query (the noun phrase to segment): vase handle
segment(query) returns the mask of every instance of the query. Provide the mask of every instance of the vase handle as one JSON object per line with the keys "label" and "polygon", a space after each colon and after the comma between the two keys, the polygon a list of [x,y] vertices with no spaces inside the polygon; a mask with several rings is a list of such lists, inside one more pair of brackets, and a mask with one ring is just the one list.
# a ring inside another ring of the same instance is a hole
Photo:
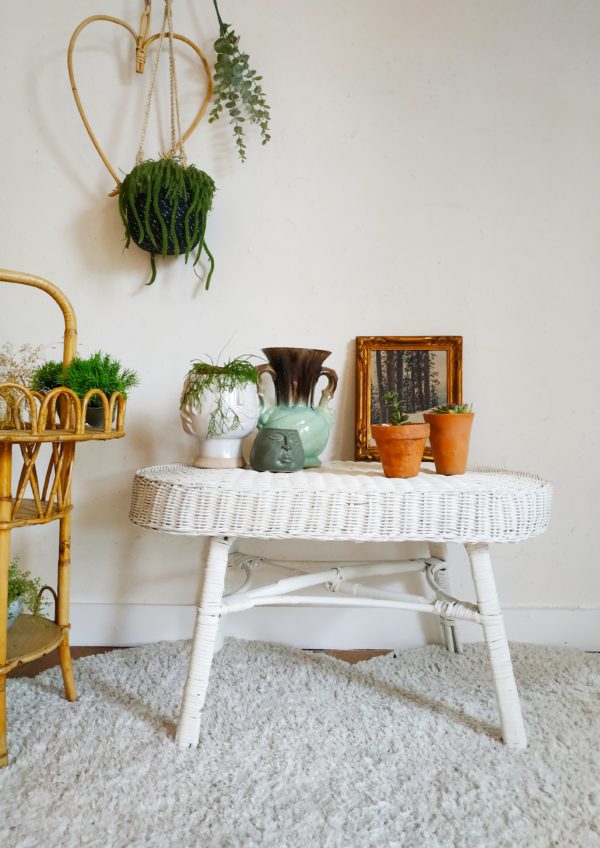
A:
{"label": "vase handle", "polygon": [[328,378],[328,382],[322,393],[319,406],[325,406],[329,400],[331,400],[336,390],[338,382],[338,375],[333,369],[325,367],[322,368],[319,376],[325,376]]}
{"label": "vase handle", "polygon": [[276,375],[275,371],[271,365],[267,363],[257,366],[258,375],[257,382],[257,391],[261,410],[266,409],[268,405],[265,399],[262,381],[262,375],[266,373],[270,374],[274,384],[276,380]]}

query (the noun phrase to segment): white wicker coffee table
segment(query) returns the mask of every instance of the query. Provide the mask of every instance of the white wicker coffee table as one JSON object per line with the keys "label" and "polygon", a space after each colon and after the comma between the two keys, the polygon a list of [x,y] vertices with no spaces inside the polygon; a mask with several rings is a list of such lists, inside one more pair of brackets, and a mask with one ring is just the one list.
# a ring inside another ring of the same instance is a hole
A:
{"label": "white wicker coffee table", "polygon": [[[180,748],[196,748],[220,617],[257,606],[274,605],[312,605],[378,607],[415,610],[439,616],[445,646],[452,652],[461,652],[456,622],[463,619],[482,625],[495,686],[503,740],[510,747],[520,749],[527,744],[516,685],[489,553],[489,544],[523,541],[543,532],[548,525],[552,495],[551,484],[530,475],[486,469],[471,471],[463,476],[443,477],[426,471],[409,480],[384,478],[379,463],[335,463],[291,474],[260,473],[241,469],[209,470],[178,464],[144,468],[135,475],[130,516],[134,523],[159,532],[210,537],[209,552],[202,571],[201,593],[176,740]],[[428,542],[429,557],[405,562],[358,562],[321,571],[298,571],[269,585],[253,589],[250,578],[235,594],[224,597],[226,566],[241,567],[250,576],[258,560],[240,550],[243,538],[401,542],[410,540]],[[477,600],[476,604],[460,601],[450,594],[446,563],[445,542],[462,542],[468,554]],[[358,578],[376,575],[393,575],[418,571],[424,573],[432,598],[361,585]],[[312,596],[302,590],[323,585],[330,593]]]}

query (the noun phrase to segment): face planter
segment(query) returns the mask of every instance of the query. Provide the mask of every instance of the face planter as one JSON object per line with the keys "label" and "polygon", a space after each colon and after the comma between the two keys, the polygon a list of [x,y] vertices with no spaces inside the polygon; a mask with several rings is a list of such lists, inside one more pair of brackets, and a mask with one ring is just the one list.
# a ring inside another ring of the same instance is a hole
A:
{"label": "face planter", "polygon": [[[194,404],[192,400],[182,403],[180,411],[181,421],[185,432],[198,440],[199,452],[193,463],[197,467],[214,468],[243,467],[242,440],[254,430],[258,419],[259,407],[255,383],[248,383],[228,391],[215,392],[208,389],[204,391],[201,403]],[[216,419],[218,425],[215,432],[215,416],[220,412]]]}
{"label": "face planter", "polygon": [[259,433],[253,445],[250,457],[250,464],[255,471],[292,472],[304,467],[305,456],[299,434],[296,430],[272,428],[262,428]]}

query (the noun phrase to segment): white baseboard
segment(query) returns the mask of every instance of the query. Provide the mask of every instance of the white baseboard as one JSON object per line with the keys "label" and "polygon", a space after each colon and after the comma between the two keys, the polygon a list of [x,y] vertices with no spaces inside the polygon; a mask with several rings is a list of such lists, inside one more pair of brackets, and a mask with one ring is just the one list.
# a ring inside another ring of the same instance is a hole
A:
{"label": "white baseboard", "polygon": [[[437,621],[435,616],[389,610],[302,608],[282,608],[254,609],[228,617],[223,621],[223,635],[246,639],[272,641],[305,648],[357,649],[411,647],[439,641]],[[127,646],[161,641],[192,638],[196,607],[181,605],[101,604],[73,603],[71,607],[72,617],[72,645],[112,645]],[[532,608],[505,608],[504,613],[509,640],[541,644],[558,645],[600,652],[600,609]],[[481,629],[477,624],[460,623],[461,636],[465,642],[481,640]]]}

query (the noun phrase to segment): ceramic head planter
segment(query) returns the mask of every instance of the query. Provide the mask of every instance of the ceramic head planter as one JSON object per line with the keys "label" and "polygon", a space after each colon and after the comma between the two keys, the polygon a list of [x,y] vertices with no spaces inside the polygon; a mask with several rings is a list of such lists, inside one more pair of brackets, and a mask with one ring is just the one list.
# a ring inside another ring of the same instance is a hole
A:
{"label": "ceramic head planter", "polygon": [[262,472],[266,471],[275,472],[292,472],[304,468],[305,456],[299,434],[296,430],[277,429],[268,427],[260,430],[253,445],[250,457],[250,464],[253,470]]}
{"label": "ceramic head planter", "polygon": [[234,359],[222,366],[216,366],[211,363],[196,362],[187,374],[180,404],[180,417],[185,432],[197,439],[199,444],[199,452],[193,463],[196,467],[212,468],[243,467],[242,442],[256,427],[259,411],[259,405],[256,383],[258,372],[250,363],[242,359]]}

